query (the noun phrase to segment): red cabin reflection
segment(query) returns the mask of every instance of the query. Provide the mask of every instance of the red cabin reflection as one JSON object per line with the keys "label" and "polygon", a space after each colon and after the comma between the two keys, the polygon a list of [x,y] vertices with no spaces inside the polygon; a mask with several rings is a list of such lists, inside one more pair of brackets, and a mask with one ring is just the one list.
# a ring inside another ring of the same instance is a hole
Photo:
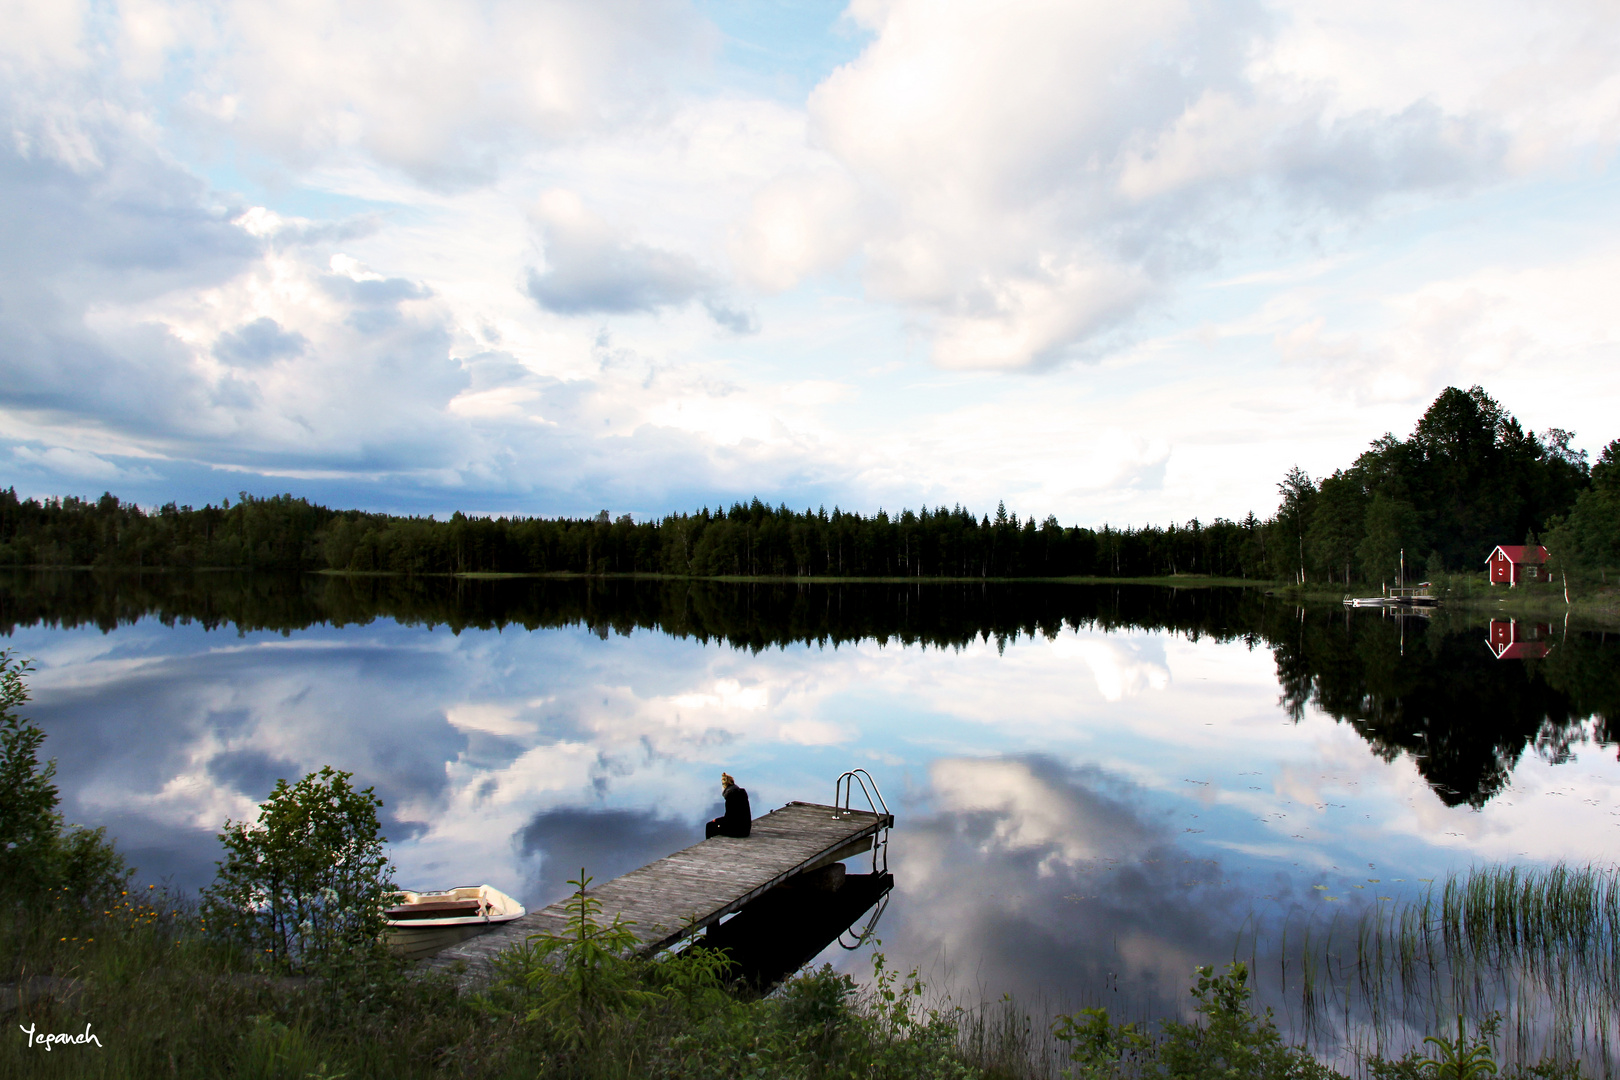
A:
{"label": "red cabin reflection", "polygon": [[1490,622],[1487,644],[1497,659],[1536,659],[1546,656],[1550,647],[1545,638],[1551,631],[1551,624],[1523,624],[1515,619],[1505,620],[1494,620]]}

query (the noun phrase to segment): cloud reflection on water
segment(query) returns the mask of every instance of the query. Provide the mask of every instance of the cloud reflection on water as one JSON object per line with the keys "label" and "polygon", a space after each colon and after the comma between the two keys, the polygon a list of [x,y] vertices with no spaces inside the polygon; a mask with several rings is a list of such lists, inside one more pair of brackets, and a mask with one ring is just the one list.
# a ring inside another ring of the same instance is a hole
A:
{"label": "cloud reflection on water", "polygon": [[701,822],[708,813],[691,820],[667,819],[650,810],[557,808],[538,813],[519,833],[522,853],[540,858],[540,865],[526,887],[535,903],[548,903],[566,894],[571,887],[567,884],[583,869],[600,884],[703,839]]}
{"label": "cloud reflection on water", "polygon": [[1156,640],[1083,639],[1065,635],[1052,642],[1052,652],[1059,658],[1078,657],[1090,667],[1100,695],[1108,702],[1117,702],[1127,697],[1134,697],[1148,690],[1164,690],[1171,684],[1170,669],[1165,664],[1162,643]]}
{"label": "cloud reflection on water", "polygon": [[378,789],[401,880],[413,885],[508,884],[530,903],[554,900],[581,866],[601,880],[691,842],[714,807],[719,769],[735,772],[761,812],[791,799],[828,800],[835,775],[855,763],[874,767],[899,818],[890,858],[898,884],[881,932],[895,961],[949,970],[953,985],[1047,995],[1079,1004],[1105,997],[1147,1012],[1181,1006],[1192,965],[1229,959],[1244,920],[1330,916],[1366,893],[1364,878],[1409,882],[1476,860],[1530,849],[1577,860],[1605,858],[1620,807],[1620,779],[1604,754],[1519,762],[1515,789],[1479,811],[1443,804],[1405,754],[1382,760],[1352,728],[1308,707],[1297,721],[1279,706],[1276,664],[1265,648],[1158,632],[1077,631],[957,648],[798,645],[755,652],[649,632],[601,639],[584,628],[448,632],[379,621],[363,627],[226,635],[146,621],[114,631],[18,629],[14,645],[40,661],[31,713],[47,730],[70,818],[108,826],[147,876],[194,889],[211,877],[219,823],[250,814],[274,781],[332,763]]}
{"label": "cloud reflection on water", "polygon": [[888,917],[887,938],[904,956],[924,958],[936,981],[971,1003],[981,991],[1008,992],[1070,1006],[1100,1003],[1119,1008],[1124,989],[1128,1008],[1150,1013],[1179,1010],[1192,967],[1232,944],[1231,910],[1243,908],[1242,890],[1225,882],[1217,860],[1192,859],[1179,847],[1170,813],[1144,807],[1135,786],[1093,764],[1068,765],[1042,754],[1014,758],[948,759],[932,763],[928,793],[934,810],[900,829],[891,852],[899,896]]}

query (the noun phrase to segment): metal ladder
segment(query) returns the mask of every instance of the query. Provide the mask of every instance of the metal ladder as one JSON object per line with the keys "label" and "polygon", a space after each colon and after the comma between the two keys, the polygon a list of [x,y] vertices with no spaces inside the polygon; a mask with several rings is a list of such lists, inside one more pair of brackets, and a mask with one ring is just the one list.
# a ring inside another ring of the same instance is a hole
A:
{"label": "metal ladder", "polygon": [[868,805],[870,813],[881,818],[884,823],[873,839],[872,856],[872,873],[887,873],[887,841],[893,817],[885,802],[874,777],[864,768],[858,768],[842,773],[835,783],[835,797],[833,806],[846,815],[852,812],[851,802],[854,788],[858,784]]}
{"label": "metal ladder", "polygon": [[[874,777],[865,769],[857,768],[842,773],[835,784],[834,807],[846,814],[852,813],[853,788],[858,784],[872,814],[882,817],[885,822],[873,839],[872,856],[872,873],[887,873],[887,845],[890,828],[893,819]],[[878,899],[862,930],[846,929],[837,939],[839,945],[846,950],[858,949],[873,933],[887,906],[890,894],[886,892]],[[846,943],[846,934],[851,939]]]}
{"label": "metal ladder", "polygon": [[[885,892],[874,906],[864,926],[858,931],[851,927],[840,933],[837,942],[845,951],[853,951],[859,948],[875,931],[881,917],[886,909],[891,893]],[[850,940],[846,942],[846,935]]]}

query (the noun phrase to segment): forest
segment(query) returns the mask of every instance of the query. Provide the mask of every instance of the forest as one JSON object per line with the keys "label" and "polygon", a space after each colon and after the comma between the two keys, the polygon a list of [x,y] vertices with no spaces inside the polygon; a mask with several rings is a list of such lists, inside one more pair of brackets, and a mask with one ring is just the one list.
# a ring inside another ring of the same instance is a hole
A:
{"label": "forest", "polygon": [[216,568],[421,574],[474,573],[666,574],[675,576],[960,578],[1079,577],[1125,578],[1191,574],[1243,579],[1338,583],[1391,581],[1405,555],[1408,577],[1479,568],[1496,543],[1542,542],[1568,567],[1620,567],[1620,438],[1610,442],[1595,465],[1570,447],[1570,432],[1531,433],[1481,388],[1443,390],[1406,440],[1384,434],[1352,463],[1317,482],[1296,467],[1279,484],[1280,504],[1270,516],[1125,527],[1063,526],[1050,514],[1041,523],[998,506],[993,515],[954,506],[871,514],[750,502],[643,520],[603,511],[593,518],[471,517],[457,511],[448,520],[329,508],[292,495],[240,498],[197,508],[170,503],[150,511],[116,497],[20,499],[12,487],[0,492],[0,565],[111,568]]}

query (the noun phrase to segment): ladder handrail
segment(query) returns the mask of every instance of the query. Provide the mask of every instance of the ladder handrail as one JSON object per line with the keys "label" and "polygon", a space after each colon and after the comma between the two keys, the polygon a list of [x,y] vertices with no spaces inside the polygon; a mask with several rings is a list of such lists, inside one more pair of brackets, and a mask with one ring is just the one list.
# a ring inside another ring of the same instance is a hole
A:
{"label": "ladder handrail", "polygon": [[[874,815],[881,815],[886,820],[873,838],[872,857],[873,873],[888,874],[887,853],[887,837],[893,819],[874,777],[864,768],[856,768],[845,772],[836,780],[834,806],[849,812],[855,783],[859,783]],[[888,904],[891,892],[885,891],[873,907],[865,925],[859,932],[848,928],[838,936],[838,944],[845,950],[856,950],[873,934]],[[853,939],[848,943],[844,940],[847,934]]]}
{"label": "ladder handrail", "polygon": [[859,783],[868,802],[871,812],[875,815],[880,813],[884,816],[892,819],[892,815],[886,805],[874,777],[862,767],[843,772],[835,783],[834,807],[849,810],[854,784]]}
{"label": "ladder handrail", "polygon": [[834,808],[842,810],[846,814],[854,812],[850,805],[855,784],[859,784],[868,802],[872,814],[882,819],[879,831],[873,836],[872,857],[873,872],[887,872],[887,835],[893,819],[874,777],[865,769],[857,768],[843,772],[835,783]]}
{"label": "ladder handrail", "polygon": [[[884,892],[874,906],[864,928],[858,932],[849,927],[838,935],[837,942],[845,951],[852,951],[859,948],[873,933],[888,904],[890,892]],[[844,938],[847,933],[853,937],[852,943],[845,944]]]}

